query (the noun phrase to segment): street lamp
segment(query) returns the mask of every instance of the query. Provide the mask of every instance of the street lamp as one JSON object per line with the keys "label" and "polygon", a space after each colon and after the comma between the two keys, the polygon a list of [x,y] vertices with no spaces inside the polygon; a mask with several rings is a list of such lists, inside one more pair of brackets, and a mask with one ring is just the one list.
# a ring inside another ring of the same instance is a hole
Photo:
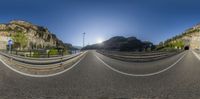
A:
{"label": "street lamp", "polygon": [[86,33],[84,31],[83,36],[83,48],[85,45],[85,35]]}

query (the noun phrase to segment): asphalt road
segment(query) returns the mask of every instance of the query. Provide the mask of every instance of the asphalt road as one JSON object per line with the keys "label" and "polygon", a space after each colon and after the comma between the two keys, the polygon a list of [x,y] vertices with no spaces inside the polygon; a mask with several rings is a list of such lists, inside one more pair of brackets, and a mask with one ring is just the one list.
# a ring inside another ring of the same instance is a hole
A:
{"label": "asphalt road", "polygon": [[[162,60],[152,62],[138,63],[134,63],[124,62],[112,59],[97,53],[94,51],[89,51],[85,57],[71,70],[59,75],[51,77],[41,78],[37,78],[24,76],[17,73],[11,70],[5,66],[0,62],[0,99],[89,99],[94,99],[98,98],[103,99],[117,98],[124,99],[128,98],[137,99],[152,99],[150,98],[157,99],[200,99],[200,61],[191,51],[187,51],[172,57]],[[113,70],[106,65],[108,65],[115,69],[125,73],[132,74],[145,74],[154,73],[160,71],[167,68],[172,65],[174,64],[172,67],[160,73],[154,75],[148,76],[131,76],[119,73]],[[98,60],[101,59],[102,61]]]}

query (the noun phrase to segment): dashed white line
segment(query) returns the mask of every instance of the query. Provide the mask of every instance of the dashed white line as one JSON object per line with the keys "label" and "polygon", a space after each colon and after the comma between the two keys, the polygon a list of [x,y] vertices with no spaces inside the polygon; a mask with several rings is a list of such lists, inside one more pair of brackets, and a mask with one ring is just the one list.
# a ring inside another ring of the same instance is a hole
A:
{"label": "dashed white line", "polygon": [[[79,62],[85,58],[85,56],[82,57],[82,58],[70,67],[60,72],[54,73],[54,74],[40,75],[36,75],[25,73],[15,69],[7,64],[0,58],[0,61],[7,67],[13,71],[25,76],[34,77],[41,77],[39,78],[44,77],[49,77],[59,75],[70,70],[74,67],[79,63],[81,63]],[[85,54],[88,52],[84,53]]]}
{"label": "dashed white line", "polygon": [[123,72],[114,68],[106,63],[100,58],[96,55],[95,55],[99,61],[100,61],[106,66],[111,69],[111,70],[123,75],[129,76],[142,77],[151,76],[159,74],[166,71],[174,66],[183,59],[186,54],[187,53],[184,54],[175,62],[171,65],[164,69],[153,73],[143,74],[134,74]]}

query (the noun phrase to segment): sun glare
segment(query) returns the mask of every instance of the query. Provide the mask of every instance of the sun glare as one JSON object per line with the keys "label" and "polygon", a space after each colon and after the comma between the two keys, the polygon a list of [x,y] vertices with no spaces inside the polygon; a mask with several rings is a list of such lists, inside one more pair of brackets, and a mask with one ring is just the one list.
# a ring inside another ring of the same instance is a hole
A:
{"label": "sun glare", "polygon": [[103,39],[102,38],[98,38],[96,42],[98,43],[102,43],[103,41]]}

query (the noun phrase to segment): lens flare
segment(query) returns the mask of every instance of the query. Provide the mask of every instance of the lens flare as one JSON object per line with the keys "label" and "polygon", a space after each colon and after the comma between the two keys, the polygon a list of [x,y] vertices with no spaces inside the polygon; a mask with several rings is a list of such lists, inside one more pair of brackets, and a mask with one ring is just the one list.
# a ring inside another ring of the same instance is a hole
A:
{"label": "lens flare", "polygon": [[97,43],[102,43],[103,41],[103,39],[102,38],[98,38],[96,42]]}

